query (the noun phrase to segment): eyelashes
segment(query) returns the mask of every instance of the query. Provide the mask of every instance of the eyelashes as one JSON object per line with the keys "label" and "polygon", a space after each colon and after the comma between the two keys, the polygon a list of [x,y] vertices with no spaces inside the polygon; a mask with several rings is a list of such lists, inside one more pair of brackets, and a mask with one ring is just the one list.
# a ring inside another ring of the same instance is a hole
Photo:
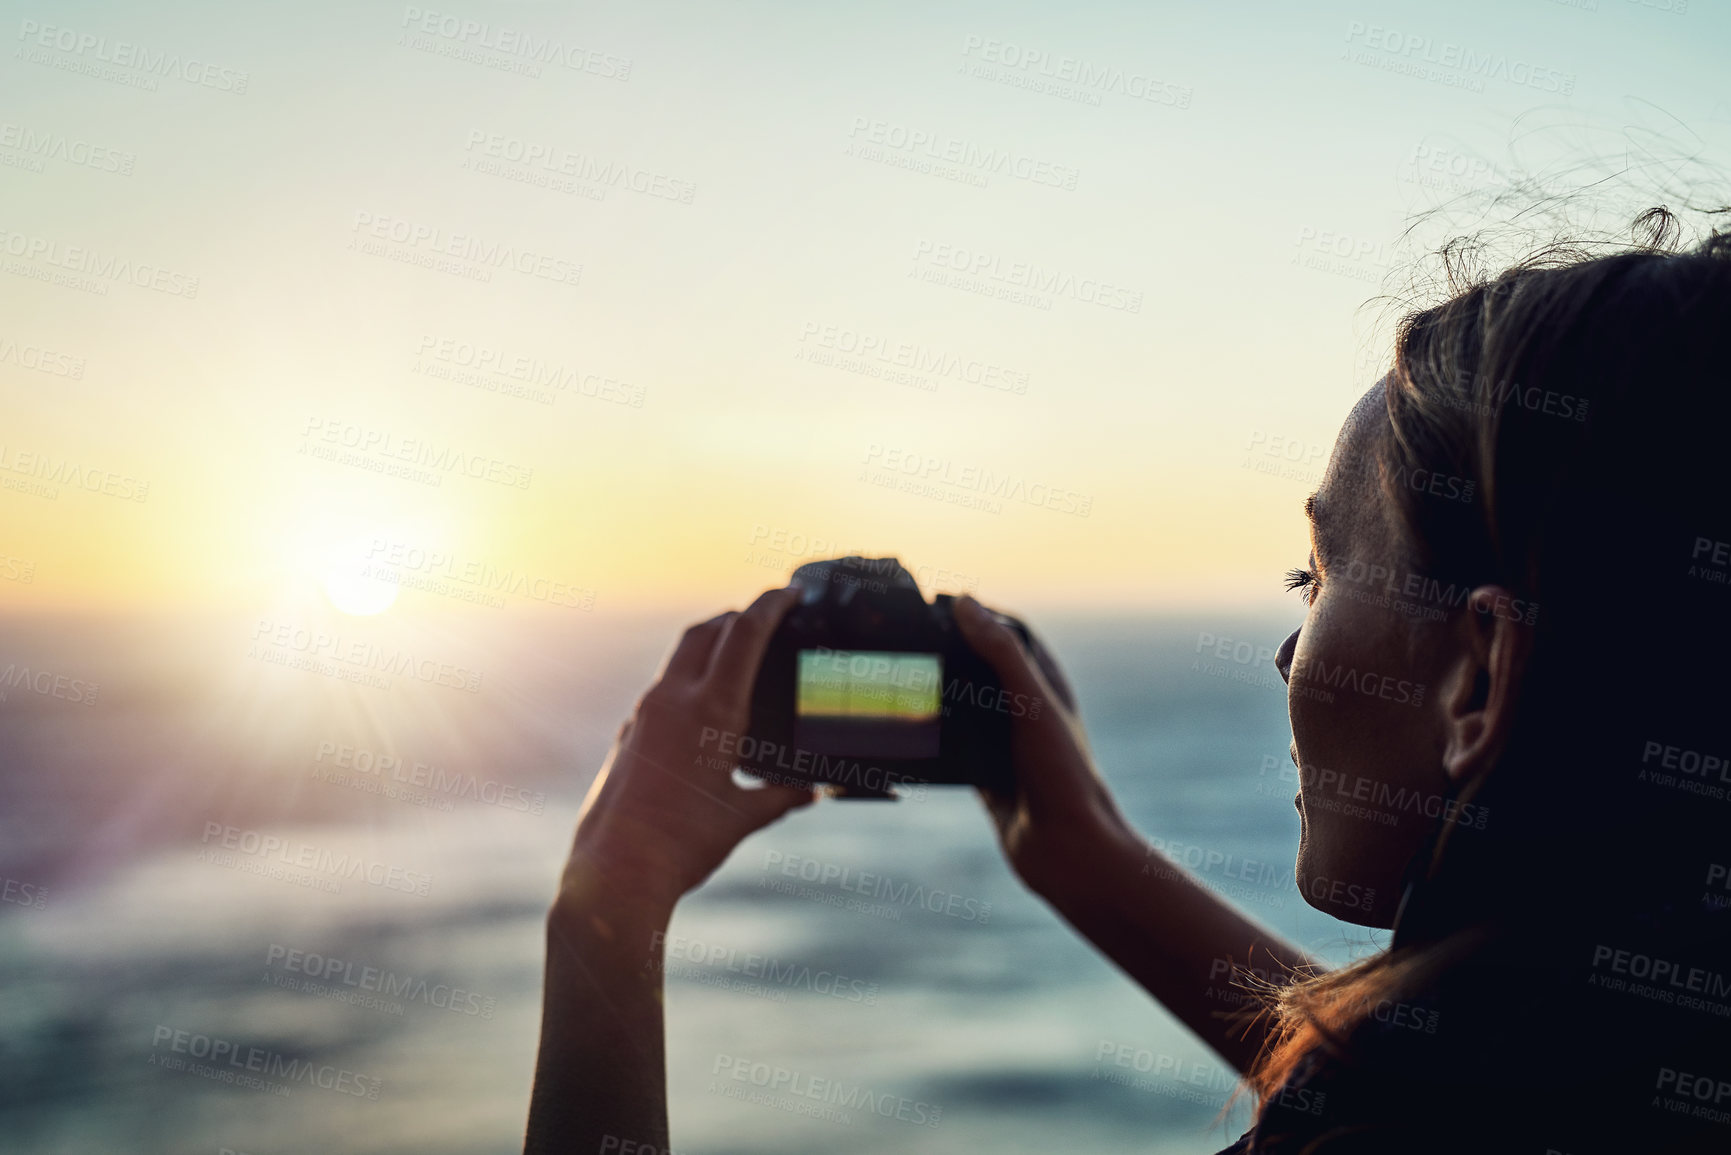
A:
{"label": "eyelashes", "polygon": [[1310,568],[1294,568],[1287,571],[1283,587],[1288,591],[1297,591],[1302,602],[1307,606],[1313,604],[1320,586],[1320,577]]}

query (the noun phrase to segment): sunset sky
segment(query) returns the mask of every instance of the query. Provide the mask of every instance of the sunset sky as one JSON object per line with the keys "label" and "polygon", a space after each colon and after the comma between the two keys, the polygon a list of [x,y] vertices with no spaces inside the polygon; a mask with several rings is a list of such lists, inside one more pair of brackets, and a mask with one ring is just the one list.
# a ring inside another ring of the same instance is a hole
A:
{"label": "sunset sky", "polygon": [[274,27],[215,3],[14,6],[0,126],[0,406],[0,604],[31,608],[245,608],[320,594],[347,610],[379,609],[392,583],[441,583],[447,597],[600,610],[738,604],[811,558],[854,550],[899,555],[929,591],[967,589],[1016,607],[1265,607],[1306,550],[1301,508],[1351,401],[1377,376],[1394,314],[1369,299],[1401,285],[1411,214],[1580,157],[1731,156],[1731,101],[1722,85],[1727,16],[1703,3],[1680,15],[1628,1],[1410,6],[1411,20],[1370,24],[1350,6],[1236,5],[1254,37],[1199,8],[1155,13],[1131,4],[1037,11],[918,5],[622,4],[573,17],[562,4],[464,2],[464,6],[310,3],[277,8]]}

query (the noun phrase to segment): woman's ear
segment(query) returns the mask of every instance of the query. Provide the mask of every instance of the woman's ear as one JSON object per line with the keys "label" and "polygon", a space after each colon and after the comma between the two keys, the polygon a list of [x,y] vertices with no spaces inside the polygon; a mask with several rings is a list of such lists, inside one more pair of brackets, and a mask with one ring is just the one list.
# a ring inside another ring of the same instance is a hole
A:
{"label": "woman's ear", "polygon": [[1488,772],[1501,754],[1511,731],[1521,682],[1531,650],[1533,630],[1513,608],[1522,605],[1508,589],[1498,586],[1479,586],[1472,591],[1452,634],[1458,650],[1445,680],[1443,770],[1452,781],[1468,782]]}

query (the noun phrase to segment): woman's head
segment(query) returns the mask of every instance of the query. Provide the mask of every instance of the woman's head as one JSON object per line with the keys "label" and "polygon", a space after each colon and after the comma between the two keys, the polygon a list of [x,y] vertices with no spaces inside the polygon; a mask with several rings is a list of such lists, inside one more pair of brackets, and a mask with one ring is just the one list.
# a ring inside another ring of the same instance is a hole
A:
{"label": "woman's head", "polygon": [[[1731,535],[1731,235],[1681,255],[1646,247],[1597,258],[1552,253],[1464,291],[1402,323],[1391,372],[1354,407],[1311,502],[1313,557],[1299,580],[1309,604],[1305,621],[1282,648],[1305,826],[1298,867],[1300,888],[1315,906],[1356,922],[1390,926],[1409,883],[1429,893],[1444,922],[1588,905],[1616,897],[1637,902],[1709,865],[1701,835],[1731,817],[1731,774],[1722,801],[1641,775],[1643,753],[1678,751],[1730,754],[1731,565],[1711,562]],[[1612,867],[1615,846],[1652,848],[1641,860]],[[1662,845],[1690,859],[1674,871],[1657,859]]]}
{"label": "woman's head", "polygon": [[[1680,254],[1645,245],[1604,257],[1552,252],[1404,320],[1390,371],[1353,409],[1314,500],[1307,618],[1276,657],[1287,683],[1304,822],[1298,881],[1311,904],[1352,921],[1396,928],[1390,950],[1342,969],[1273,988],[1271,1045],[1251,1076],[1262,1099],[1254,1151],[1317,1150],[1318,1137],[1356,1136],[1354,1150],[1463,1150],[1444,1120],[1502,1114],[1511,1149],[1721,1150],[1722,1138],[1652,1105],[1655,1073],[1724,1068],[1723,1019],[1647,1001],[1617,959],[1665,960],[1681,972],[1731,983],[1730,910],[1731,830],[1731,234]],[[1296,1083],[1352,1107],[1337,1121],[1292,1115],[1275,1089]],[[1419,1039],[1377,1012],[1413,1000],[1433,1009],[1446,1028]],[[1483,1063],[1497,1054],[1535,1057],[1534,1063]]]}
{"label": "woman's head", "polygon": [[1300,770],[1299,808],[1304,820],[1297,870],[1300,889],[1316,907],[1364,925],[1391,926],[1408,868],[1441,821],[1476,822],[1478,807],[1459,801],[1460,788],[1489,768],[1486,746],[1505,732],[1514,647],[1525,641],[1505,619],[1462,612],[1469,604],[1512,607],[1517,599],[1494,584],[1445,586],[1418,563],[1422,551],[1390,490],[1391,482],[1443,500],[1464,501],[1477,489],[1470,479],[1397,464],[1385,382],[1380,382],[1357,403],[1339,435],[1322,483],[1304,504],[1312,541],[1310,556],[1293,578],[1309,608],[1304,623],[1281,647],[1276,662],[1288,684],[1293,757]]}

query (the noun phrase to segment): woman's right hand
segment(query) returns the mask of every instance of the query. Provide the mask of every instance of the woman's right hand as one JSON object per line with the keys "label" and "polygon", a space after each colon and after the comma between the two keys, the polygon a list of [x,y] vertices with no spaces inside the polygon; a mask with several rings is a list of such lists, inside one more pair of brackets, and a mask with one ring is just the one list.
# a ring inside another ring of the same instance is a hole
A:
{"label": "woman's right hand", "polygon": [[1034,891],[1052,900],[1086,883],[1102,839],[1117,835],[1126,828],[1108,789],[1095,768],[1071,689],[1058,665],[1036,638],[1030,648],[1002,619],[968,595],[955,600],[957,622],[969,646],[994,669],[1005,692],[1027,696],[1035,705],[1012,721],[1013,791],[1007,795],[983,788],[979,791],[996,825],[1004,854],[1019,877]]}

